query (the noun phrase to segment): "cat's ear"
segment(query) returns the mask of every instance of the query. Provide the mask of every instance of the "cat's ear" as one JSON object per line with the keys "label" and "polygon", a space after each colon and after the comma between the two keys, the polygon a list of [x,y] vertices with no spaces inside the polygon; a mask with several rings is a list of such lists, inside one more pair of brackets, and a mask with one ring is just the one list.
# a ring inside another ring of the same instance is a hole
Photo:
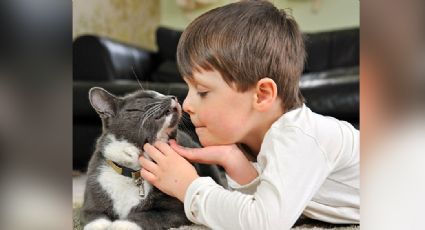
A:
{"label": "cat's ear", "polygon": [[94,108],[101,118],[109,118],[115,116],[116,112],[116,104],[118,99],[115,96],[104,89],[99,87],[94,87],[89,90],[89,100],[93,108]]}

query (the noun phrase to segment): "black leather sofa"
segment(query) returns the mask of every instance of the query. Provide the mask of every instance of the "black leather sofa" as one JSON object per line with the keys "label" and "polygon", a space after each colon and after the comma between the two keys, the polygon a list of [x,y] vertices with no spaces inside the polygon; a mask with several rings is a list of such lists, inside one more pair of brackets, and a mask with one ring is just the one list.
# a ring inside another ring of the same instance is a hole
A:
{"label": "black leather sofa", "polygon": [[[95,138],[101,133],[101,126],[100,119],[91,107],[88,100],[88,90],[94,86],[100,86],[116,94],[121,95],[141,88],[136,79],[137,78],[145,89],[151,89],[166,94],[172,94],[178,97],[179,101],[183,101],[187,92],[187,87],[178,72],[175,57],[177,45],[181,32],[166,28],[157,28],[156,37],[158,51],[154,52],[107,38],[93,35],[87,35],[76,38],[73,43],[73,168],[77,170],[85,170],[89,158],[94,148]],[[304,72],[301,78],[300,87],[308,105],[313,111],[345,120],[359,128],[359,29],[354,27],[349,29],[309,34],[305,34],[306,47],[308,56]]]}

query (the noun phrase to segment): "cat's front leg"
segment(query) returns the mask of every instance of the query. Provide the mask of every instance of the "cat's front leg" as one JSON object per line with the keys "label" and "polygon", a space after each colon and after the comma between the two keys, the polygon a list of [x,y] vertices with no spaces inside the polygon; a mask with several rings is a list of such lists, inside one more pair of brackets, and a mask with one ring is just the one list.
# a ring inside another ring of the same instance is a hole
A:
{"label": "cat's front leg", "polygon": [[130,221],[124,220],[115,220],[111,225],[108,230],[142,230],[142,228],[135,223]]}
{"label": "cat's front leg", "polygon": [[90,222],[84,226],[83,230],[108,230],[112,223],[110,220],[103,218],[99,218]]}

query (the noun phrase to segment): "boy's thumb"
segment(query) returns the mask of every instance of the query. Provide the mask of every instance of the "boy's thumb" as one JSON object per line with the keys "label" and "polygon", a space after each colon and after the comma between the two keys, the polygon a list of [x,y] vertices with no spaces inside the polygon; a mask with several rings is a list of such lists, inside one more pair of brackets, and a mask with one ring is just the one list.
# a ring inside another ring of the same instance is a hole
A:
{"label": "boy's thumb", "polygon": [[186,158],[189,154],[189,149],[179,145],[175,140],[170,140],[169,143],[171,148],[175,150],[179,155],[181,155]]}
{"label": "boy's thumb", "polygon": [[208,156],[204,156],[205,150],[202,148],[189,148],[178,145],[174,140],[169,141],[171,148],[177,152],[178,154],[187,159],[193,162],[200,163],[209,163],[209,159],[203,159],[207,157]]}

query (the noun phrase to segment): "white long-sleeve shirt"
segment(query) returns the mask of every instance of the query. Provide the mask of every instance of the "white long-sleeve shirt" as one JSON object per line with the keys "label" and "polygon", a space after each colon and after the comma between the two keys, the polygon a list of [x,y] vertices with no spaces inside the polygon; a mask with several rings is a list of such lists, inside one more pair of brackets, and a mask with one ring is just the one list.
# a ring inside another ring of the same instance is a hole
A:
{"label": "white long-sleeve shirt", "polygon": [[314,113],[308,107],[304,106],[286,113],[273,124],[264,137],[261,149],[254,164],[259,174],[257,178],[247,185],[241,186],[228,177],[231,191],[224,189],[208,177],[201,177],[192,182],[185,195],[184,205],[186,216],[193,222],[205,225],[213,229],[256,229],[290,229],[297,219],[302,213],[308,217],[332,223],[359,223],[359,207],[360,203],[359,192],[359,131],[346,122]]}

